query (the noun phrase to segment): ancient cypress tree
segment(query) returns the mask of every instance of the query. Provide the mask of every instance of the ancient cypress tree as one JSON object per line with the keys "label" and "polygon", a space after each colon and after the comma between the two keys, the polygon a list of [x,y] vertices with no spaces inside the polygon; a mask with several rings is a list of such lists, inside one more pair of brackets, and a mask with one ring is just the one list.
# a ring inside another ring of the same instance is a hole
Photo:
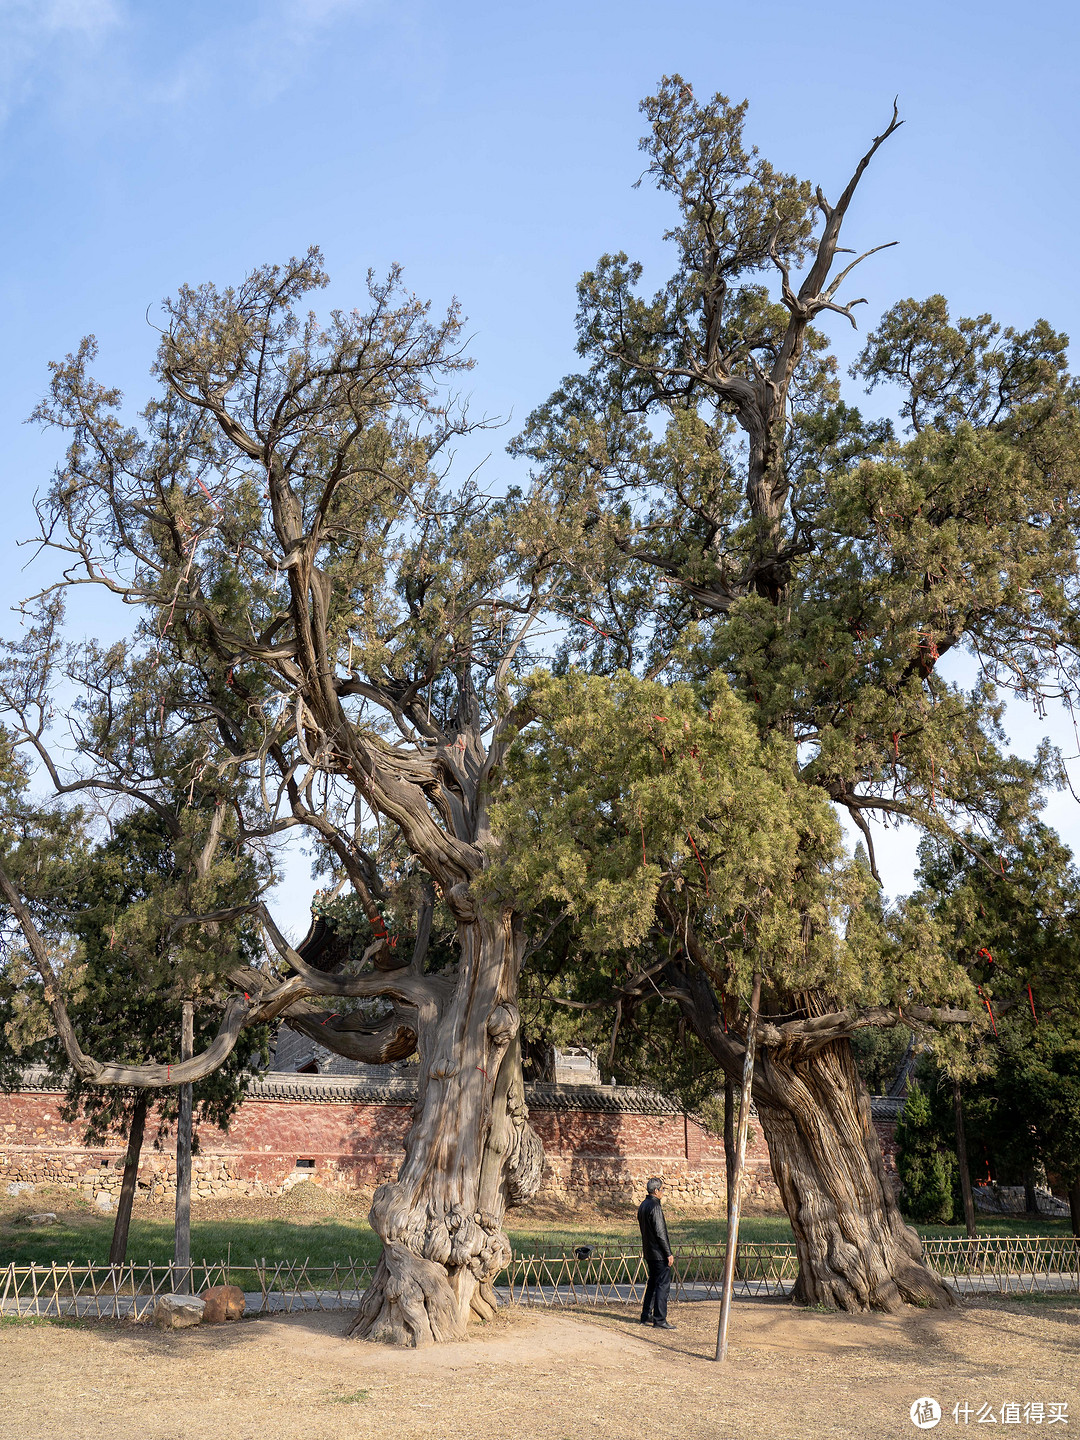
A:
{"label": "ancient cypress tree", "polygon": [[[647,173],[674,207],[672,278],[650,297],[640,291],[641,267],[620,253],[606,256],[579,282],[578,347],[586,368],[565,380],[517,440],[561,520],[556,538],[579,577],[567,652],[603,671],[621,667],[696,678],[719,670],[752,709],[760,733],[788,739],[793,773],[847,813],[863,835],[876,876],[870,819],[912,822],[942,836],[976,827],[997,855],[1059,768],[1047,746],[1030,765],[1002,753],[1000,694],[1005,690],[1031,697],[1076,692],[1077,389],[1065,370],[1065,338],[1042,321],[1021,332],[982,317],[953,321],[942,297],[897,304],[872,331],[856,370],[869,387],[886,381],[899,399],[899,435],[890,421],[869,421],[845,398],[821,322],[856,319],[842,288],[871,250],[848,260],[839,243],[863,173],[900,124],[896,114],[862,157],[838,199],[774,168],[742,139],[746,108],[718,95],[703,104],[677,75],[645,101]],[[842,1004],[843,985],[766,983],[766,1025],[756,1085],[757,1108],[800,1253],[799,1297],[847,1309],[891,1308],[906,1300],[949,1303],[892,1200],[847,1037],[865,1023],[971,1024],[982,1011],[965,971],[905,964],[899,950],[870,1007]],[[741,1072],[743,1045],[724,1020],[719,967],[686,960],[667,986],[686,1023],[733,1078]],[[963,686],[943,675],[942,662],[955,650],[973,658],[976,678]]]}
{"label": "ancient cypress tree", "polygon": [[[421,1085],[400,1177],[376,1191],[370,1219],[385,1248],[356,1326],[358,1334],[418,1345],[461,1335],[471,1313],[491,1314],[493,1277],[509,1256],[502,1214],[538,1187],[542,1154],[523,1105],[517,987],[523,944],[520,918],[509,901],[481,910],[471,888],[487,862],[489,781],[519,720],[509,689],[551,577],[518,505],[492,503],[467,480],[453,487],[445,478],[448,446],[473,426],[449,391],[465,360],[456,307],[438,319],[392,275],[371,283],[368,309],[332,313],[324,325],[298,307],[326,282],[317,251],[285,266],[258,268],[237,289],[186,288],[168,305],[156,368],[159,390],[133,423],[120,419],[120,397],[91,378],[92,340],[57,366],[38,419],[69,431],[69,451],[41,508],[42,540],[67,559],[65,586],[102,585],[142,617],[122,666],[166,687],[159,710],[196,736],[195,784],[220,785],[242,847],[302,827],[354,891],[372,928],[362,964],[327,974],[287,944],[259,896],[218,911],[208,906],[176,921],[197,928],[255,914],[281,962],[278,976],[250,969],[238,977],[215,1042],[171,1076],[194,1080],[220,1062],[244,1026],[289,1012],[304,1020],[303,1002],[315,996],[382,998],[390,1003],[378,1024],[324,1026],[320,1038],[364,1059],[419,1052]],[[431,891],[399,935],[386,932],[362,835],[374,817],[392,831]],[[97,1083],[164,1083],[165,1066],[128,1070],[83,1056],[59,1009],[55,1017],[73,1063]],[[457,932],[457,965],[427,968],[432,902],[442,907]],[[87,700],[97,725],[109,728],[99,689]],[[124,773],[125,755],[107,756]]]}

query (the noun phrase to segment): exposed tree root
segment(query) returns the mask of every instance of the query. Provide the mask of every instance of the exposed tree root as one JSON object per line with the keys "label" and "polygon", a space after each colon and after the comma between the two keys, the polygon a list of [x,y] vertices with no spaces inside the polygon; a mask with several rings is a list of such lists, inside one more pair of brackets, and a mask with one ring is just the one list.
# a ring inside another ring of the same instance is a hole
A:
{"label": "exposed tree root", "polygon": [[348,1332],[350,1336],[400,1346],[416,1348],[463,1339],[466,1326],[460,1317],[458,1303],[444,1267],[414,1254],[401,1244],[387,1243],[384,1249],[375,1277]]}
{"label": "exposed tree root", "polygon": [[785,1067],[768,1060],[768,1083],[789,1103],[782,1109],[759,1104],[758,1112],[769,1147],[771,1166],[793,1229],[800,1266],[793,1301],[855,1313],[871,1310],[894,1312],[909,1304],[946,1309],[958,1303],[955,1294],[924,1262],[919,1236],[904,1222],[884,1170],[879,1142],[870,1117],[869,1101],[855,1071],[847,1041],[840,1041]]}

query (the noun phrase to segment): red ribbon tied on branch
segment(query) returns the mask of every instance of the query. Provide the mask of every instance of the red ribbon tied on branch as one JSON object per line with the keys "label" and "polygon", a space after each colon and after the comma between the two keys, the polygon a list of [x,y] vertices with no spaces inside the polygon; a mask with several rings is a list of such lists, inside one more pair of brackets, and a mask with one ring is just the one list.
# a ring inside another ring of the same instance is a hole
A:
{"label": "red ribbon tied on branch", "polygon": [[977,993],[982,1000],[990,1018],[994,1034],[997,1036],[998,1034],[996,1023],[990,1003],[983,993],[981,986],[977,988]]}
{"label": "red ribbon tied on branch", "polygon": [[692,846],[705,880],[705,891],[707,897],[709,894],[708,875],[702,862],[698,849],[689,831],[687,837]]}
{"label": "red ribbon tied on branch", "polygon": [[220,510],[221,507],[202,480],[196,476],[196,482],[207,498],[216,509]]}
{"label": "red ribbon tied on branch", "polygon": [[588,617],[580,616],[576,618],[581,622],[589,626],[600,635],[604,638],[611,638],[608,632],[604,631],[590,619]]}

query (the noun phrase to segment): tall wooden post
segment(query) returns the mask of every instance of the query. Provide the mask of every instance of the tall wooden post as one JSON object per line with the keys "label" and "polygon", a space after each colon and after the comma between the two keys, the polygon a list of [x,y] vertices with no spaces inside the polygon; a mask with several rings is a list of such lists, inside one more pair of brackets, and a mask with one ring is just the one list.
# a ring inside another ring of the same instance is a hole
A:
{"label": "tall wooden post", "polygon": [[[192,1085],[188,1083],[179,1086],[179,1097],[176,1144],[176,1185],[173,1290],[179,1293],[188,1293],[191,1282],[190,1230],[191,1167],[192,1159],[192,1121],[193,1099]],[[193,1057],[193,1001],[186,1000],[182,1009],[181,1060],[187,1060]]]}
{"label": "tall wooden post", "polygon": [[974,1204],[966,1148],[966,1138],[963,1118],[961,1089],[959,1079],[953,1079],[953,1095],[956,1145],[966,1228],[968,1237],[973,1239],[977,1237],[977,1231]]}
{"label": "tall wooden post", "polygon": [[734,1180],[736,1167],[735,1158],[736,1154],[734,1112],[734,1088],[730,1077],[725,1074],[724,1089],[724,1120],[723,1139],[725,1159],[726,1191],[726,1208],[730,1220],[734,1189]]}
{"label": "tall wooden post", "polygon": [[723,1361],[727,1354],[727,1337],[737,1252],[739,1223],[753,1077],[757,1027],[761,988],[761,973],[756,971],[753,978],[753,986],[747,1030],[735,1159],[734,1183],[728,1187],[730,1195],[722,1295],[715,1356],[717,1362]]}

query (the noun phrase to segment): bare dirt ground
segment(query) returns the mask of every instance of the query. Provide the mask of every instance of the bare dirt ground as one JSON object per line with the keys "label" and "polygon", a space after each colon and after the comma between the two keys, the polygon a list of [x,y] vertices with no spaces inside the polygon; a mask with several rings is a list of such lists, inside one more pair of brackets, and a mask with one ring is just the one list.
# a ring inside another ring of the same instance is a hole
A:
{"label": "bare dirt ground", "polygon": [[672,1306],[673,1332],[642,1328],[626,1306],[576,1312],[506,1311],[463,1343],[410,1352],[344,1339],[349,1316],[337,1314],[268,1318],[166,1335],[132,1324],[8,1325],[0,1329],[0,1435],[6,1440],[337,1440],[390,1436],[395,1440],[456,1440],[479,1433],[490,1439],[573,1440],[655,1434],[667,1440],[788,1440],[915,1435],[908,1408],[918,1396],[935,1395],[945,1411],[938,1434],[960,1432],[951,1410],[958,1401],[977,1405],[1032,1401],[1068,1403],[1070,1427],[1080,1426],[1080,1300],[1038,1305],[978,1300],[953,1313],[913,1311],[898,1317],[850,1317],[799,1310],[777,1302],[738,1302],[733,1312],[731,1358],[724,1368],[712,1362],[717,1306],[703,1303]]}

